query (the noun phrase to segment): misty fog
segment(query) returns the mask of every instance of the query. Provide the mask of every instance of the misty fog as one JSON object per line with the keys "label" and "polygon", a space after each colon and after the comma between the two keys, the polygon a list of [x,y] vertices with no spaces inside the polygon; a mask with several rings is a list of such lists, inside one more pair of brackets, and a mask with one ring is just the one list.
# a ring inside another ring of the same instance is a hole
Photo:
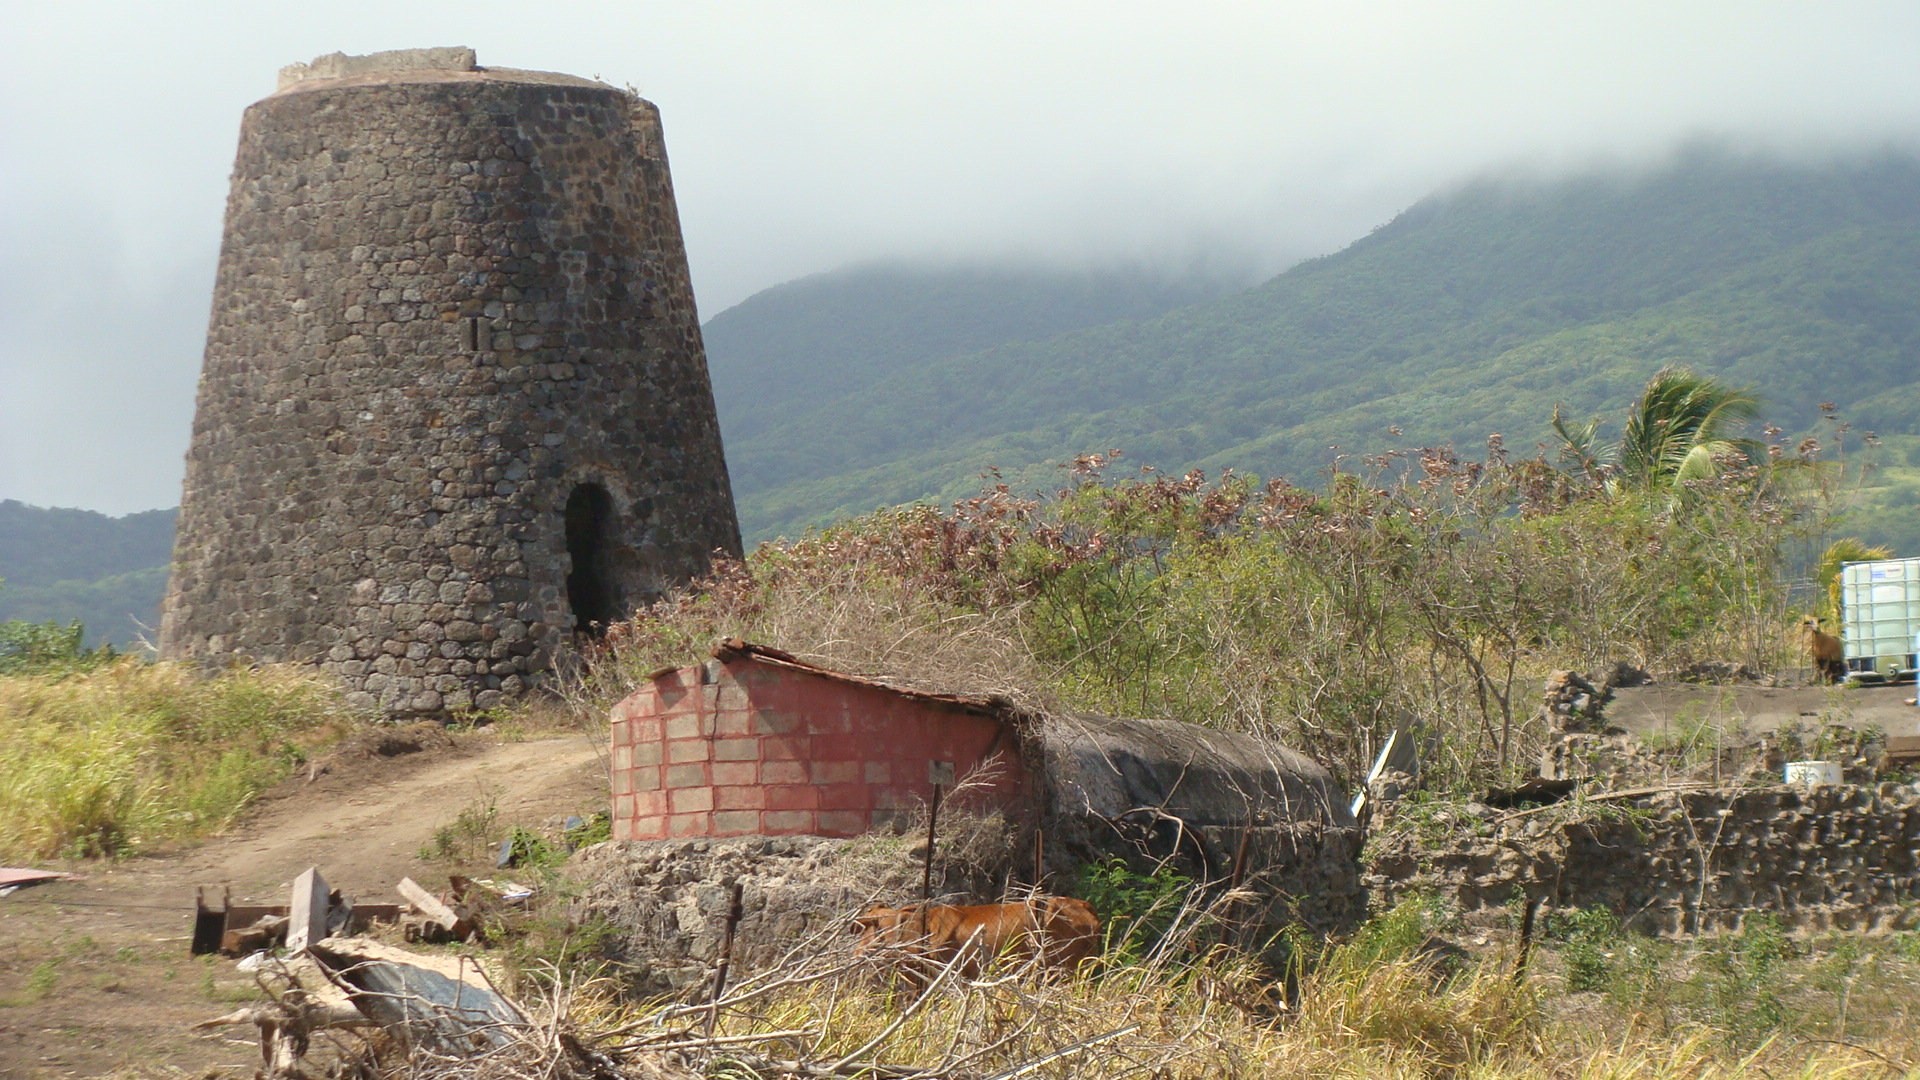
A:
{"label": "misty fog", "polygon": [[625,4],[596,0],[548,10],[495,2],[376,4],[361,0],[285,10],[235,2],[12,8],[0,49],[0,343],[0,497],[120,513],[177,503],[229,167],[242,109],[273,89],[276,68],[328,52],[455,44],[475,46],[482,64],[564,71],[631,85],[661,106],[700,308],[708,318],[763,287],[849,263],[885,259],[1152,267],[1250,282],[1352,241],[1430,192],[1485,174],[1543,178],[1598,166],[1631,170],[1699,136],[1774,154],[1826,156],[1920,139],[1920,7],[1907,3],[1270,4],[769,2]]}

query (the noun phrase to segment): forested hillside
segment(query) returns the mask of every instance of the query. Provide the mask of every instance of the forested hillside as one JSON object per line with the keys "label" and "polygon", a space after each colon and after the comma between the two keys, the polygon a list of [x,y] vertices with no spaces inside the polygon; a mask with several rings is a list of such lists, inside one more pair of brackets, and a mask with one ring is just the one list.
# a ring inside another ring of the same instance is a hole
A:
{"label": "forested hillside", "polygon": [[751,439],[795,416],[889,379],[912,378],[944,360],[1000,344],[1043,339],[1086,327],[1150,318],[1228,291],[1228,286],[1205,277],[1114,271],[1073,271],[1011,266],[928,267],[901,262],[857,266],[815,275],[767,289],[712,318],[702,329],[719,413],[728,445]]}
{"label": "forested hillside", "polygon": [[141,624],[156,628],[172,549],[176,510],[154,510],[113,518],[93,511],[28,506],[13,500],[0,501],[0,622],[17,619],[37,622],[83,620],[89,644],[129,644],[142,636]]}
{"label": "forested hillside", "polygon": [[[1808,166],[1696,149],[1657,171],[1550,183],[1484,182],[1424,201],[1340,253],[1303,264],[1258,287],[1172,312],[1155,320],[1094,327],[1042,340],[1006,344],[905,371],[815,404],[797,404],[758,432],[729,432],[728,454],[746,533],[759,538],[887,503],[965,493],[988,466],[1011,470],[1113,445],[1162,468],[1229,467],[1311,479],[1333,455],[1416,441],[1477,445],[1492,431],[1520,450],[1543,438],[1556,401],[1576,416],[1619,407],[1657,367],[1676,362],[1754,389],[1768,401],[1767,417],[1796,432],[1814,425],[1819,401],[1834,401],[1861,426],[1908,433],[1920,429],[1920,162],[1898,155]],[[1045,470],[1026,469],[1022,482],[1046,483]]]}

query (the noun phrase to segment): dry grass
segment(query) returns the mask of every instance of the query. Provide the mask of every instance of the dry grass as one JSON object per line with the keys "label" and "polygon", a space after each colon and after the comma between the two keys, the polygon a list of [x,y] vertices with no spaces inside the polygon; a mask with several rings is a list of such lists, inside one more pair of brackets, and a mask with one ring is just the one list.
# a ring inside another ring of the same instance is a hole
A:
{"label": "dry grass", "polygon": [[379,1034],[327,1032],[320,1041],[351,1075],[376,1080],[630,1080],[703,1077],[743,1080],[841,1077],[880,1080],[1014,1080],[1018,1077],[1168,1080],[1358,1078],[1397,1080],[1763,1080],[1920,1077],[1913,1031],[1874,1043],[1776,1037],[1748,1050],[1732,1050],[1712,1027],[1664,1028],[1633,1017],[1618,1023],[1568,1017],[1552,977],[1514,978],[1511,957],[1498,949],[1451,970],[1407,942],[1408,921],[1391,918],[1320,956],[1285,995],[1253,965],[1223,950],[1198,948],[1206,936],[1204,912],[1193,912],[1190,932],[1146,963],[1049,978],[1029,966],[1004,965],[969,980],[947,967],[923,990],[886,979],[887,957],[857,956],[844,940],[825,936],[798,943],[783,962],[731,985],[717,1012],[700,1005],[628,1006],[613,983],[566,965],[547,966],[532,983],[543,992],[522,1002],[528,1020],[501,1046],[455,1052],[406,1049]]}
{"label": "dry grass", "polygon": [[673,1004],[629,1013],[591,986],[570,986],[548,1006],[564,1004],[565,1025],[615,1060],[638,1061],[665,1046],[678,1046],[687,1064],[709,1076],[1041,1077],[1112,1078],[1366,1078],[1528,1080],[1761,1080],[1920,1076],[1911,1045],[1857,1045],[1774,1039],[1751,1051],[1734,1051],[1711,1029],[1697,1027],[1661,1033],[1650,1025],[1571,1020],[1548,1006],[1559,992],[1550,978],[1514,979],[1511,957],[1497,950],[1452,971],[1430,958],[1392,917],[1318,957],[1282,1002],[1278,986],[1250,963],[1224,950],[1201,948],[1208,933],[1205,912],[1194,912],[1168,946],[1143,964],[1049,980],[1028,968],[993,970],[974,980],[944,971],[925,992],[888,981],[874,962],[827,938],[799,944],[787,961],[731,989],[708,1035],[706,1009]]}
{"label": "dry grass", "polygon": [[949,603],[919,585],[893,577],[858,557],[809,564],[802,573],[780,567],[779,553],[763,550],[756,581],[748,579],[743,566],[721,566],[716,577],[615,629],[607,646],[571,679],[562,681],[563,693],[583,715],[602,712],[660,668],[688,663],[724,637],[738,636],[834,669],[880,677],[927,692],[1002,698],[1039,712],[1057,704],[1042,688],[1055,684],[1057,674],[1042,663],[1023,636],[1028,632],[1017,600],[977,612]]}
{"label": "dry grass", "polygon": [[[1337,944],[1297,941],[1295,967],[1279,976],[1215,942],[1230,896],[1191,903],[1162,944],[1139,962],[1094,961],[1070,977],[1008,962],[969,979],[950,966],[924,984],[889,978],[903,957],[860,953],[838,928],[795,943],[787,955],[755,972],[737,972],[717,1010],[682,1000],[637,1005],[622,996],[620,981],[566,960],[535,965],[518,984],[530,1022],[513,1044],[477,1058],[401,1054],[377,1044],[362,1076],[412,1080],[612,1080],[662,1077],[1013,1080],[1017,1077],[1178,1080],[1333,1077],[1406,1080],[1920,1080],[1920,1038],[1899,1002],[1882,1003],[1870,1033],[1846,1040],[1807,1016],[1785,1030],[1743,1044],[1712,1014],[1673,1014],[1666,1005],[1567,991],[1543,940],[1525,977],[1515,978],[1513,943],[1497,940],[1469,956],[1435,946],[1434,920],[1445,918],[1429,901],[1403,903]],[[1920,963],[1911,941],[1882,938],[1876,948],[1903,964]],[[1803,966],[1810,975],[1832,962],[1808,941]],[[1903,966],[1885,986],[1910,990],[1912,970]]]}
{"label": "dry grass", "polygon": [[9,826],[0,837],[0,857],[18,859],[118,854],[219,829],[311,751],[343,736],[355,723],[336,690],[312,673],[289,667],[236,670],[205,679],[184,666],[124,660],[86,672],[62,676],[0,676],[0,716],[8,726],[8,738],[0,742],[0,816]]}

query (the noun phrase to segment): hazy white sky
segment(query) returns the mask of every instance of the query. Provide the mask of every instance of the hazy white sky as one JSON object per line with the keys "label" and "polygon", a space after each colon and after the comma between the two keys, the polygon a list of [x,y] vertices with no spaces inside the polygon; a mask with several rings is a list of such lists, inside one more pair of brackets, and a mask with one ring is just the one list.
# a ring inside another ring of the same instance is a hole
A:
{"label": "hazy white sky", "polygon": [[1710,134],[1801,153],[1920,138],[1920,2],[1808,2],[1233,2],[562,0],[540,3],[337,0],[313,4],[194,0],[166,4],[69,2],[0,7],[0,498],[125,512],[177,503],[229,167],[242,108],[271,90],[278,66],[329,52],[461,44],[476,47],[481,64],[565,71],[632,85],[661,106],[701,310],[709,316],[767,285],[855,260],[889,256],[1184,265],[1197,258],[1268,271],[1344,244],[1434,188],[1489,170],[1554,171],[1650,157],[1689,135]]}

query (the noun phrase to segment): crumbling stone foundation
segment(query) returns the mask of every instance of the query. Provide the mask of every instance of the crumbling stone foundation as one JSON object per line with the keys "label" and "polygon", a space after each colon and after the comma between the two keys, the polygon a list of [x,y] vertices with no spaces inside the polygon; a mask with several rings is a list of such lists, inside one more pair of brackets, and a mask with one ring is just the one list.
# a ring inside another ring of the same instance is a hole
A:
{"label": "crumbling stone foundation", "polygon": [[[796,836],[604,843],[580,853],[569,873],[589,883],[572,902],[576,920],[602,920],[615,930],[608,949],[620,963],[630,990],[642,995],[679,993],[702,984],[718,957],[733,884],[742,885],[743,916],[736,930],[732,965],[737,972],[765,971],[810,938],[824,948],[851,946],[850,918],[870,903],[895,904],[917,900],[921,883],[923,843],[886,832],[848,839]],[[973,902],[978,896],[999,894],[1012,870],[1005,859],[960,864],[937,858],[934,883],[937,902]],[[993,850],[990,836],[980,847]]]}
{"label": "crumbling stone foundation", "polygon": [[[1431,889],[1469,915],[1504,908],[1520,896],[1562,907],[1606,907],[1642,933],[1679,934],[1736,930],[1747,912],[1768,911],[1796,930],[1905,930],[1920,924],[1920,786],[1884,783],[1800,789],[1779,786],[1727,791],[1687,791],[1640,798],[1619,813],[1574,817],[1570,807],[1555,807],[1523,816],[1447,809],[1448,822],[1427,809],[1395,807],[1396,824],[1377,831],[1367,851],[1368,881],[1377,906],[1416,890]],[[1415,812],[1429,815],[1419,825],[1408,821]]]}

